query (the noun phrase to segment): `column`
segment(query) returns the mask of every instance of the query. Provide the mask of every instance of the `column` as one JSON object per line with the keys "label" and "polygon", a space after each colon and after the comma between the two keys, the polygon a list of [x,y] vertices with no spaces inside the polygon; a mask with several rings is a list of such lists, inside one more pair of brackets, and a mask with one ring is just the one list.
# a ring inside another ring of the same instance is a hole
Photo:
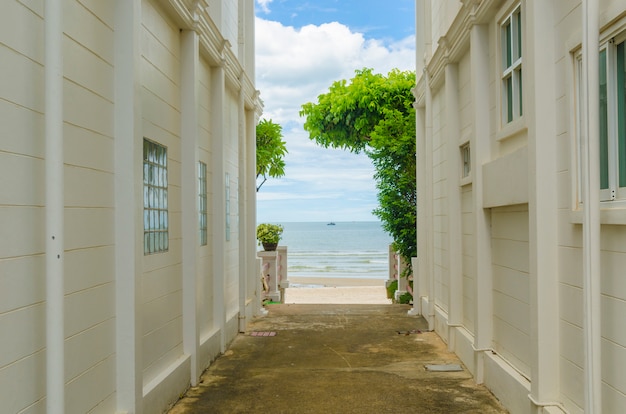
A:
{"label": "column", "polygon": [[141,125],[141,49],[140,45],[141,25],[141,0],[116,0],[115,7],[115,131],[115,215],[116,341],[116,357],[117,411],[141,414],[142,410],[143,384],[141,350],[142,352],[142,334],[140,313],[141,295],[141,281],[143,249],[143,218],[142,179],[143,139]]}
{"label": "column", "polygon": [[265,279],[269,287],[269,292],[265,293],[265,298],[275,302],[281,302],[281,295],[278,277],[279,275],[277,267],[278,264],[277,259],[278,254],[277,251],[260,251],[256,255],[262,259],[262,265],[261,267],[262,275]]}
{"label": "column", "polygon": [[490,210],[483,207],[483,192],[482,165],[489,161],[491,157],[490,151],[489,82],[489,34],[487,25],[474,25],[471,29],[470,37],[471,41],[470,59],[472,82],[472,93],[474,109],[473,120],[473,133],[470,141],[471,161],[473,177],[473,184],[472,199],[475,218],[474,238],[476,254],[476,282],[475,291],[476,305],[474,346],[476,353],[476,381],[482,384],[484,375],[483,352],[492,346],[493,331],[492,327],[493,309],[492,264],[491,253]]}
{"label": "column", "polygon": [[445,68],[446,129],[447,141],[447,162],[448,206],[448,261],[449,281],[448,339],[448,347],[452,352],[455,348],[455,327],[461,326],[463,319],[463,295],[462,252],[461,195],[459,190],[460,168],[460,151],[459,147],[460,133],[460,123],[458,65],[454,63],[448,63]]}
{"label": "column", "polygon": [[212,184],[213,191],[212,196],[212,240],[213,252],[214,298],[213,296],[215,325],[220,330],[220,349],[222,353],[226,350],[225,335],[226,315],[224,298],[225,294],[225,266],[224,262],[225,248],[225,235],[226,231],[225,218],[226,210],[225,201],[224,121],[225,85],[224,60],[219,66],[212,67],[211,76],[211,117],[212,131],[211,146],[212,156],[211,160]]}
{"label": "column", "polygon": [[[244,71],[242,70],[238,79],[240,87],[238,97],[238,109],[237,113],[238,125],[238,164],[237,195],[238,204],[237,208],[239,263],[239,328],[239,332],[245,332],[245,328],[247,323],[246,318],[247,284],[246,269],[247,244],[246,239],[247,216],[244,214],[246,193],[245,190],[245,178],[247,175],[246,153],[245,120],[245,99],[243,83],[244,79]],[[241,43],[238,47],[239,57],[241,62]],[[242,38],[239,34],[238,38],[240,43]],[[238,7],[242,6],[241,0]],[[241,16],[240,8],[239,12]]]}
{"label": "column", "polygon": [[538,406],[544,406],[559,399],[559,347],[558,231],[557,172],[556,112],[554,91],[555,77],[555,63],[552,43],[554,22],[551,2],[528,2],[526,9],[526,48],[524,56],[524,75],[528,80],[525,84],[529,90],[522,95],[529,98],[524,101],[528,129],[529,165],[529,260],[530,306],[531,383],[530,400]]}
{"label": "column", "polygon": [[[421,222],[418,220],[418,226],[423,227],[425,231],[423,243],[421,247],[424,254],[422,257],[423,262],[423,274],[425,277],[425,283],[427,295],[427,307],[423,311],[423,315],[427,321],[429,326],[429,330],[435,330],[435,283],[434,260],[434,238],[433,173],[433,115],[432,92],[430,88],[430,76],[427,70],[424,74],[425,78],[425,119],[423,151],[423,172],[424,174],[422,202],[421,209],[424,213]],[[418,213],[420,210],[420,206],[418,206]]]}
{"label": "column", "polygon": [[417,253],[416,266],[413,267],[414,275],[414,289],[413,308],[408,311],[409,315],[422,315],[426,318],[427,312],[422,303],[422,298],[426,297],[429,293],[428,286],[427,257],[428,245],[427,247],[426,226],[427,221],[426,212],[422,207],[426,202],[426,192],[427,184],[425,180],[425,108],[416,107],[416,156],[417,174],[416,172],[417,188]]}
{"label": "column", "polygon": [[198,206],[198,90],[199,45],[199,35],[193,30],[183,30],[181,34],[181,152],[182,164],[181,168],[182,180],[182,275],[183,301],[183,342],[184,352],[191,356],[191,385],[196,387],[202,370],[198,363],[199,340],[198,321],[199,295],[197,269],[198,245],[199,247]]}

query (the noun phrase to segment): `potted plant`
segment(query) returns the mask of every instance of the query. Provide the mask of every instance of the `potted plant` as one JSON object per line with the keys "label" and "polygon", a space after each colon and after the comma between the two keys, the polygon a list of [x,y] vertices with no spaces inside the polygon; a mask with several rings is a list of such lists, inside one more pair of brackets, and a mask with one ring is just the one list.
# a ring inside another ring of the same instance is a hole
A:
{"label": "potted plant", "polygon": [[282,234],[283,230],[283,226],[281,225],[266,223],[262,223],[257,226],[256,234],[259,245],[263,245],[264,251],[272,251],[276,250]]}

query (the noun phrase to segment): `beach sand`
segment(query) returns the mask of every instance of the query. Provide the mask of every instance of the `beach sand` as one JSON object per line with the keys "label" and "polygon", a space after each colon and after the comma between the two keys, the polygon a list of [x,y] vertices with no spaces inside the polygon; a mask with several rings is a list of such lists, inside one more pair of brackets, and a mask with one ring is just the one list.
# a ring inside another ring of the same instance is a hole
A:
{"label": "beach sand", "polygon": [[386,297],[385,279],[316,277],[295,277],[289,276],[290,287],[285,290],[285,299],[284,303],[289,304],[390,304],[391,300]]}

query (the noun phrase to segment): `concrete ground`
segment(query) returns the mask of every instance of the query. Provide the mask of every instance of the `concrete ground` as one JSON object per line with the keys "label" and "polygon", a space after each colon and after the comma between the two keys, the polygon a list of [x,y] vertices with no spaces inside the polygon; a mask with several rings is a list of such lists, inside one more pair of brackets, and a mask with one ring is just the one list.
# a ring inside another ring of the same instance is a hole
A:
{"label": "concrete ground", "polygon": [[471,375],[464,367],[458,372],[431,372],[424,367],[429,364],[462,364],[434,332],[425,332],[427,323],[421,318],[407,316],[408,306],[400,305],[291,304],[293,305],[268,305],[269,315],[251,322],[248,332],[238,335],[225,354],[217,359],[202,376],[200,385],[192,388],[171,410],[170,414],[193,413],[270,413],[274,414],[337,413],[379,414],[386,413],[507,413],[486,387],[475,385]]}

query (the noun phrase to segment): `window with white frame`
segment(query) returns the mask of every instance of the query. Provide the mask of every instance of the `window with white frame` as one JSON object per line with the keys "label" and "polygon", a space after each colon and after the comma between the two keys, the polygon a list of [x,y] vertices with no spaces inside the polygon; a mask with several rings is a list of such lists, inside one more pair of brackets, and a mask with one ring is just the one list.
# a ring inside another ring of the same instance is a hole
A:
{"label": "window with white frame", "polygon": [[144,255],[168,251],[169,246],[168,229],[168,201],[167,151],[166,147],[144,138],[143,145],[143,188],[144,210]]}
{"label": "window with white frame", "polygon": [[[626,32],[602,43],[599,52],[599,120],[600,196],[602,201],[626,200]],[[580,55],[577,60],[578,96],[581,97],[582,77],[582,60]],[[579,153],[582,151],[582,144],[579,132]],[[581,120],[583,115],[579,106],[578,110]],[[579,122],[579,131],[581,126]]]}
{"label": "window with white frame", "polygon": [[614,38],[610,40],[601,47],[599,59],[600,107],[599,115],[600,121],[600,182],[602,200],[613,200],[617,198],[622,199],[626,198],[626,93],[625,74],[626,68],[625,41],[626,34],[617,40]]}
{"label": "window with white frame", "polygon": [[501,103],[502,125],[505,125],[521,117],[523,113],[522,84],[522,23],[521,6],[517,6],[502,22],[500,26],[501,66]]}
{"label": "window with white frame", "polygon": [[207,245],[207,174],[207,165],[200,161],[198,164],[198,194],[199,200],[198,209],[199,231],[199,238],[201,246]]}

